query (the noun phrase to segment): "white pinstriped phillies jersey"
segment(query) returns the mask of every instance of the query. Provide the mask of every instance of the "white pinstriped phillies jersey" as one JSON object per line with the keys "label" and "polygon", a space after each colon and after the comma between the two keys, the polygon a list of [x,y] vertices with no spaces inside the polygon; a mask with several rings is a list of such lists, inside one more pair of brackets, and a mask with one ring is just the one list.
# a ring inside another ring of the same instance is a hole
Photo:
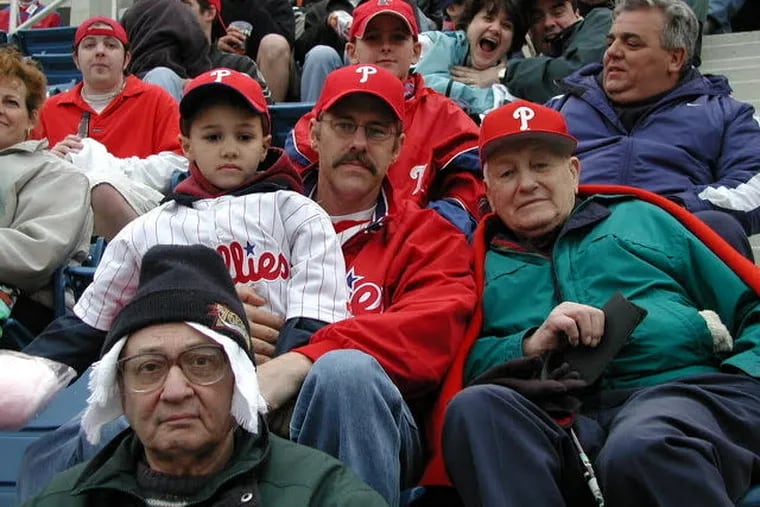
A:
{"label": "white pinstriped phillies jersey", "polygon": [[142,258],[149,248],[158,244],[201,244],[215,249],[222,255],[234,282],[253,285],[257,293],[269,301],[266,308],[287,318],[305,317],[330,323],[347,318],[347,288],[345,276],[345,264],[340,245],[328,215],[312,200],[293,191],[277,191],[197,200],[189,207],[169,202],[137,218],[125,227],[108,245],[91,284],[75,306],[74,313],[87,324],[102,331],[108,331],[115,317],[136,292]]}

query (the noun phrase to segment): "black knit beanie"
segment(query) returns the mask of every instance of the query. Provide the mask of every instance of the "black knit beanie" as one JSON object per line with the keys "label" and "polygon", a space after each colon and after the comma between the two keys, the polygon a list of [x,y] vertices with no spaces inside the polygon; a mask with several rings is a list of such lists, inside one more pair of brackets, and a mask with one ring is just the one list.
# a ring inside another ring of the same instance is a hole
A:
{"label": "black knit beanie", "polygon": [[197,323],[232,339],[253,359],[250,348],[250,330],[244,309],[222,258],[216,251],[201,245],[182,246],[174,245],[156,245],[143,256],[137,291],[132,300],[120,311],[106,337],[101,356],[105,355],[121,338],[145,327],[156,324],[187,321]]}

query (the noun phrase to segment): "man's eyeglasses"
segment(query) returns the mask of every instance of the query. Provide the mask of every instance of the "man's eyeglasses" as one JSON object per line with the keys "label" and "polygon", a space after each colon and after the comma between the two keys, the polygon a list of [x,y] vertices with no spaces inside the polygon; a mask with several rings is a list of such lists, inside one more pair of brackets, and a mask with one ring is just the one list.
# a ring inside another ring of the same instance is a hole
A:
{"label": "man's eyeglasses", "polygon": [[392,136],[396,134],[396,130],[392,125],[378,122],[371,122],[364,124],[359,124],[350,120],[344,119],[334,119],[330,120],[320,119],[319,121],[325,121],[337,135],[342,138],[349,138],[354,136],[356,131],[360,127],[364,129],[365,135],[368,141],[373,142],[380,142],[388,140]]}
{"label": "man's eyeglasses", "polygon": [[118,365],[126,389],[135,393],[146,393],[154,391],[163,385],[173,364],[178,364],[187,380],[193,384],[205,386],[215,384],[224,378],[228,370],[228,360],[222,347],[214,345],[201,345],[187,349],[179,354],[176,359],[171,360],[163,353],[143,353],[127,357],[119,360]]}

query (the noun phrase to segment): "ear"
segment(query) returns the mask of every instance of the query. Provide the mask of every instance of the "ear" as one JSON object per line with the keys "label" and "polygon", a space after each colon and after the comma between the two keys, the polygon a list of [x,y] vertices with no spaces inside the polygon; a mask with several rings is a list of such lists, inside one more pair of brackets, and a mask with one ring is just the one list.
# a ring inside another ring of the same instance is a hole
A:
{"label": "ear", "polygon": [[394,150],[392,158],[392,163],[395,163],[400,153],[402,147],[405,140],[405,134],[401,133],[398,138],[396,142],[395,144],[394,142]]}
{"label": "ear", "polygon": [[78,60],[78,55],[77,50],[75,50],[72,55],[72,58],[77,69],[81,71],[81,69]]}
{"label": "ear", "polygon": [[192,148],[192,144],[190,141],[189,137],[184,136],[183,134],[179,134],[178,139],[184,154],[187,159],[194,162],[194,157]]}
{"label": "ear", "polygon": [[39,109],[34,109],[36,110],[32,110],[29,114],[30,126],[30,131],[37,125],[39,114]]}
{"label": "ear", "polygon": [[351,64],[356,64],[360,63],[356,55],[356,44],[353,42],[347,42],[345,47],[346,53]]}
{"label": "ear", "polygon": [[418,39],[413,45],[413,53],[412,64],[414,64],[418,63],[421,54],[422,46]]}
{"label": "ear", "polygon": [[318,147],[319,141],[319,129],[316,118],[311,118],[309,123],[310,137],[310,145],[312,149],[318,153],[319,151]]}
{"label": "ear", "polygon": [[126,71],[130,62],[131,62],[131,52],[127,51],[125,53],[123,68],[123,71]]}
{"label": "ear", "polygon": [[571,156],[568,162],[569,168],[573,176],[575,192],[576,194],[578,193],[579,177],[581,164],[580,166],[580,160],[575,156]]}
{"label": "ear", "polygon": [[272,136],[270,135],[265,136],[262,141],[263,150],[259,162],[263,162],[266,157],[268,153],[268,151],[271,145]]}
{"label": "ear", "polygon": [[669,50],[669,65],[668,69],[670,73],[680,73],[686,64],[686,50],[682,47],[677,48]]}

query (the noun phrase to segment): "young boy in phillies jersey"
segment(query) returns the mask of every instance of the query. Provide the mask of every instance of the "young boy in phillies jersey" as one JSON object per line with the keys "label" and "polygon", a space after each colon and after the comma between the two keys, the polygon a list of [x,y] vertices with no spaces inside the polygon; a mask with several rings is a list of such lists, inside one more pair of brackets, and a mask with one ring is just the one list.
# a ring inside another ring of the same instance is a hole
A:
{"label": "young boy in phillies jersey", "polygon": [[[180,104],[181,144],[190,162],[190,176],[180,183],[164,204],[129,223],[109,244],[93,281],[74,308],[74,316],[64,316],[53,322],[25,352],[44,357],[81,373],[95,359],[114,318],[135,293],[142,256],[153,246],[159,244],[201,244],[216,249],[225,261],[234,282],[255,286],[256,292],[268,301],[264,308],[285,318],[278,342],[278,354],[306,341],[322,325],[347,318],[347,293],[344,258],[330,219],[318,204],[302,195],[301,179],[282,150],[270,146],[270,121],[266,102],[260,85],[247,75],[228,69],[215,69],[199,76],[189,83]],[[14,391],[21,403],[3,412],[22,426],[56,391],[32,393],[20,385]],[[0,427],[14,426],[0,416]]]}

